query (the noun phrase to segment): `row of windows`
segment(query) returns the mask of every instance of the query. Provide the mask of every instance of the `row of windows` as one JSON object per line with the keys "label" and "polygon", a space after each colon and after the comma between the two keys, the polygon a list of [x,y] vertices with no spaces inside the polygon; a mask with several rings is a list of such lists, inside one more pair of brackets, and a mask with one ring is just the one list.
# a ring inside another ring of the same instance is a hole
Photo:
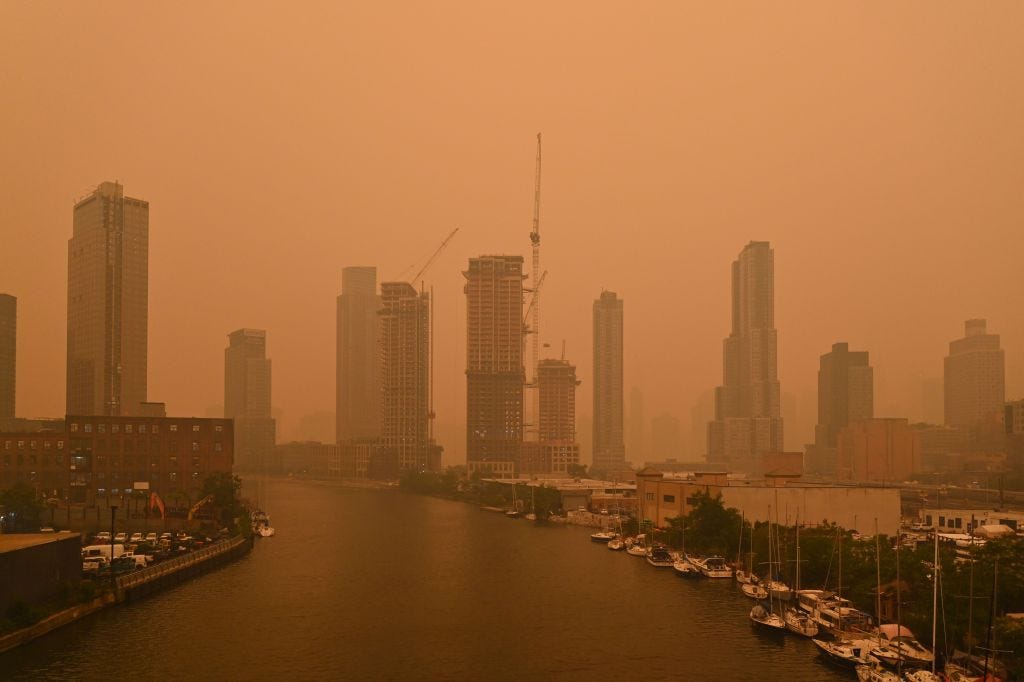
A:
{"label": "row of windows", "polygon": [[[159,433],[159,424],[154,424],[150,425],[144,424],[132,425],[134,424],[124,424],[123,432],[127,434],[137,433],[142,434],[149,432],[155,434]],[[95,424],[95,432],[100,433],[106,433],[108,425],[103,423]],[[109,424],[110,433],[117,434],[121,432],[121,424]],[[86,423],[82,425],[82,430],[86,433],[93,433],[93,423]],[[77,433],[79,430],[79,423],[72,423],[69,431]],[[170,432],[176,432],[180,429],[178,424],[170,424],[168,428]],[[214,427],[214,431],[219,433],[223,431],[223,425],[217,423]],[[192,432],[200,432],[201,428],[199,424],[192,424]]]}
{"label": "row of windows", "polygon": [[[55,442],[57,450],[64,450],[64,440],[52,441],[42,441],[43,445],[43,450],[52,450]],[[4,450],[9,450],[14,449],[15,441],[9,440],[4,440]],[[26,440],[18,440],[16,443],[16,449],[21,450],[26,449]],[[30,450],[36,450],[39,441],[35,440],[30,440],[28,444]]]}

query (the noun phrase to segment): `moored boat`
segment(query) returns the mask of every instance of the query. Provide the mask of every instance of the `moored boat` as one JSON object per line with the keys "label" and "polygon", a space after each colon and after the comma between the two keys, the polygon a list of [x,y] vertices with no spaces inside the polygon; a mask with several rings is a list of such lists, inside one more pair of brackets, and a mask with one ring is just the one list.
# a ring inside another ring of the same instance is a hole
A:
{"label": "moored boat", "polygon": [[741,590],[745,596],[759,601],[769,599],[769,593],[763,586],[758,583],[747,583],[741,585]]}
{"label": "moored boat", "polygon": [[785,610],[783,617],[787,627],[790,631],[803,636],[810,637],[815,637],[819,634],[819,629],[817,625],[810,616],[800,609],[792,606]]}
{"label": "moored boat", "polygon": [[590,535],[591,541],[601,543],[607,543],[615,538],[619,535],[613,531],[600,531]]}
{"label": "moored boat", "polygon": [[713,556],[702,559],[696,561],[695,565],[705,577],[712,578],[732,578],[732,569],[726,564],[725,559],[719,556]]}
{"label": "moored boat", "polygon": [[684,557],[680,556],[672,564],[674,570],[677,576],[688,578],[696,578],[701,577],[700,571],[695,567]]}
{"label": "moored boat", "polygon": [[661,568],[669,568],[673,567],[673,559],[668,550],[662,546],[656,546],[651,549],[646,558],[647,562],[653,566]]}
{"label": "moored boat", "polygon": [[623,551],[626,547],[624,540],[620,537],[616,537],[607,543],[607,549],[614,551]]}
{"label": "moored boat", "polygon": [[867,652],[873,646],[871,642],[863,640],[851,640],[847,639],[831,641],[814,638],[811,639],[820,652],[827,660],[852,669],[859,665],[864,665],[868,663]]}
{"label": "moored boat", "polygon": [[898,674],[883,668],[877,665],[863,664],[855,668],[859,682],[900,682],[901,678]]}
{"label": "moored boat", "polygon": [[786,633],[786,623],[782,617],[770,611],[760,604],[756,604],[750,612],[750,620],[755,624],[760,626],[767,632]]}

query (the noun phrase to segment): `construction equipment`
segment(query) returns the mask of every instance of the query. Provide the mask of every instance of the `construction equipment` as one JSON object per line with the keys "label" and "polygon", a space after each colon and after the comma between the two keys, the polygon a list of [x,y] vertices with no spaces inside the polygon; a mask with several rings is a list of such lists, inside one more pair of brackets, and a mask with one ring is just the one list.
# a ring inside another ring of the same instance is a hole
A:
{"label": "construction equipment", "polygon": [[[433,263],[440,254],[448,245],[460,228],[455,228],[442,242],[429,257],[419,271],[408,281],[414,285]],[[395,281],[401,281],[405,274],[415,267],[415,262],[400,273]]]}
{"label": "construction equipment", "polygon": [[[532,226],[530,237],[532,248],[532,282],[533,296],[529,306],[532,311],[532,318],[530,328],[533,335],[531,342],[531,381],[530,386],[536,386],[539,358],[540,313],[539,298],[539,292],[545,273],[540,273],[540,209],[542,154],[541,133],[537,132],[537,143],[535,173],[535,189]],[[532,423],[539,424],[539,395],[535,392],[532,396]]]}

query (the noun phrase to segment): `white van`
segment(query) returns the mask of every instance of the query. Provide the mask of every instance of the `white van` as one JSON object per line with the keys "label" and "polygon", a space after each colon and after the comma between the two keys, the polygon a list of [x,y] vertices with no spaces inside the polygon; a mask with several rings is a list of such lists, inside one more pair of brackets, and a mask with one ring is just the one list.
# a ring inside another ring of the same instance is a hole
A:
{"label": "white van", "polygon": [[111,549],[113,548],[114,558],[119,557],[126,552],[123,544],[102,544],[100,545],[91,545],[87,546],[82,549],[82,558],[97,557],[103,557],[109,561],[111,560]]}

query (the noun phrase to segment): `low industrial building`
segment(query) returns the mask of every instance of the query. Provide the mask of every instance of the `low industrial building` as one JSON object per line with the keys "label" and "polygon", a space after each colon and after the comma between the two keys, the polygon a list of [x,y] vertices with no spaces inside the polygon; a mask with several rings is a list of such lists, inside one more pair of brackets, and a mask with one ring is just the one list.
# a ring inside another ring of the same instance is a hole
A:
{"label": "low industrial building", "polygon": [[984,509],[925,508],[919,511],[919,523],[931,529],[949,533],[970,533],[983,526],[996,525],[1003,525],[1015,530],[1024,530],[1024,512],[1004,511]]}
{"label": "low industrial building", "polygon": [[649,468],[637,473],[637,494],[641,516],[662,527],[671,519],[690,513],[698,493],[720,496],[726,508],[735,508],[749,521],[777,521],[784,524],[820,525],[831,523],[867,534],[873,533],[876,519],[880,532],[894,535],[901,523],[900,492],[898,488],[845,485],[814,485],[801,482],[796,475],[768,477],[760,481],[734,479],[724,471],[704,472],[678,476],[666,476],[663,472]]}
{"label": "low industrial building", "polygon": [[0,613],[4,612],[17,602],[33,605],[42,603],[54,597],[63,586],[72,589],[79,581],[82,569],[81,551],[82,547],[81,537],[78,533],[0,534]]}

